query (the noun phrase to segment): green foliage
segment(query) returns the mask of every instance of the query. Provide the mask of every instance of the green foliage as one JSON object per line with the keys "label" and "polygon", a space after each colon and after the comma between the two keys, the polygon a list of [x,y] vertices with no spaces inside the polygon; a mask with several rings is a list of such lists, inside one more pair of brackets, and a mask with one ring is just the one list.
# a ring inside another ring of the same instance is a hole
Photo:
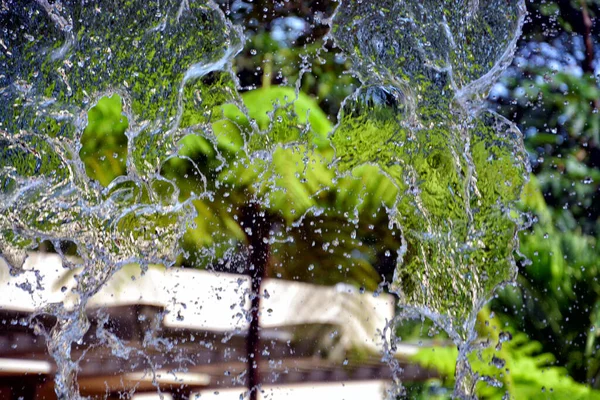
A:
{"label": "green foliage", "polygon": [[[542,353],[543,347],[539,342],[531,340],[524,333],[514,333],[511,340],[506,341],[507,334],[501,331],[501,326],[497,320],[491,319],[488,312],[484,311],[481,319],[480,332],[490,345],[487,349],[472,353],[469,358],[473,368],[483,378],[477,385],[477,394],[480,399],[506,399],[506,394],[511,399],[600,399],[600,392],[592,390],[588,387],[575,381],[569,377],[565,368],[555,366],[555,357],[550,353]],[[410,359],[425,367],[435,369],[444,377],[443,384],[449,387],[454,385],[455,368],[458,351],[455,347],[425,347]]]}
{"label": "green foliage", "polygon": [[[503,386],[498,388],[483,381],[478,384],[477,393],[480,399],[504,399],[507,392],[513,399],[600,399],[600,392],[593,391],[588,387],[575,381],[567,375],[566,369],[554,366],[554,357],[549,353],[539,354],[542,346],[539,342],[531,341],[526,335],[521,333],[515,336],[509,344],[504,344],[507,349],[504,353],[506,365],[504,372],[498,372],[497,368],[490,364],[490,360],[495,356],[496,352],[492,349],[483,350],[480,355],[472,357],[472,364],[475,371],[492,377],[499,376]],[[458,351],[454,348],[425,348],[411,359],[425,367],[436,369],[447,378],[444,383],[448,388],[454,385],[453,379]]]}
{"label": "green foliage", "polygon": [[[520,124],[526,134],[525,143],[532,157],[535,177],[525,190],[521,209],[532,214],[534,225],[520,235],[520,250],[528,261],[523,262],[518,286],[506,288],[493,306],[510,325],[525,332],[532,338],[542,343],[545,352],[551,352],[576,380],[589,383],[597,382],[600,366],[597,351],[598,341],[597,337],[598,315],[596,311],[600,296],[598,261],[600,257],[600,203],[598,199],[600,184],[600,164],[598,99],[600,94],[596,79],[588,74],[578,75],[566,72],[555,72],[544,66],[532,67],[506,80],[512,102],[499,107],[500,111]],[[567,16],[574,23],[578,19],[562,7],[560,16]],[[555,19],[555,24],[565,23]]]}
{"label": "green foliage", "polygon": [[124,133],[128,126],[128,121],[122,113],[122,104],[119,96],[102,97],[96,105],[88,111],[88,123],[81,138],[82,147],[79,154],[86,167],[86,173],[91,177],[98,180],[103,186],[107,186],[116,176],[126,174],[127,140]]}
{"label": "green foliage", "polygon": [[561,217],[567,210],[550,208],[544,199],[541,181],[532,178],[523,195],[523,208],[536,216],[537,222],[529,230],[522,232],[520,250],[530,262],[523,266],[519,280],[519,286],[506,288],[495,308],[503,311],[501,304],[507,305],[516,310],[515,314],[504,311],[502,315],[511,325],[527,331],[531,335],[544,343],[544,350],[549,351],[559,357],[560,363],[568,367],[570,372],[579,379],[592,379],[598,372],[598,364],[596,352],[598,316],[594,311],[600,295],[599,272],[597,263],[599,246],[598,238],[584,233],[579,229],[570,230],[561,224]]}
{"label": "green foliage", "polygon": [[[207,190],[212,194],[204,200],[195,200],[194,205],[198,214],[191,229],[184,235],[185,264],[200,267],[217,267],[221,263],[228,263],[231,269],[243,268],[243,257],[234,253],[243,251],[235,245],[245,242],[244,234],[236,220],[239,209],[253,196],[261,197],[268,212],[285,226],[280,239],[272,243],[271,274],[279,277],[331,284],[343,281],[375,290],[381,278],[375,268],[382,259],[395,260],[395,249],[400,247],[400,233],[388,227],[388,217],[382,206],[392,207],[397,194],[397,187],[374,166],[365,165],[355,168],[352,174],[341,179],[335,179],[335,171],[330,168],[333,150],[327,137],[333,126],[313,99],[305,94],[286,87],[269,87],[241,94],[249,118],[235,104],[227,103],[217,108],[212,126],[213,139],[205,135],[193,134],[183,137],[180,142],[179,157],[173,158],[163,166],[162,175],[178,183],[181,200],[185,200],[193,192],[200,194]],[[92,153],[93,145],[108,146],[124,133],[117,97],[101,100],[92,113],[102,113],[103,126],[89,125],[82,141],[88,155],[84,160],[89,173],[105,185],[122,172],[122,164],[101,163],[101,158],[109,149]],[[269,150],[269,158],[264,160],[253,153]],[[249,137],[254,123],[263,132]],[[114,136],[112,140],[103,140],[103,135]],[[96,121],[90,113],[90,123]]]}
{"label": "green foliage", "polygon": [[[234,65],[238,73],[249,87],[267,87],[275,85],[292,87],[299,82],[301,92],[311,95],[318,103],[319,107],[332,119],[338,113],[340,105],[346,97],[352,94],[359,84],[358,80],[353,75],[348,73],[350,68],[350,62],[341,54],[339,49],[333,47],[320,36],[310,38],[301,46],[287,46],[273,39],[269,32],[259,32],[253,35],[248,35],[248,41],[242,54],[234,60]],[[271,6],[268,1],[265,6]]]}
{"label": "green foliage", "polygon": [[[301,92],[297,95],[291,88],[271,87],[249,92],[242,95],[249,116],[263,133],[249,138],[245,149],[240,149],[234,154],[227,155],[220,149],[224,158],[232,160],[219,176],[219,180],[225,187],[218,196],[226,202],[230,219],[250,195],[262,198],[265,209],[286,227],[279,240],[272,244],[272,274],[280,277],[332,284],[345,281],[372,289],[376,288],[380,278],[372,268],[380,253],[399,246],[400,236],[387,228],[387,214],[380,212],[383,204],[391,205],[397,189],[373,167],[357,168],[355,175],[334,181],[335,173],[329,166],[332,156],[332,149],[327,138],[332,126],[313,100]],[[241,132],[249,132],[251,122],[235,107],[229,105],[224,108],[224,116],[234,123]],[[210,257],[199,257],[193,262],[197,265],[211,261]],[[253,152],[259,152],[269,150],[268,158],[255,157]],[[196,239],[208,235],[197,231],[192,233]],[[228,249],[222,248],[215,258],[221,258]],[[207,225],[206,214],[202,214],[203,221],[198,224]],[[348,222],[349,215],[355,215],[356,222]],[[220,226],[218,235],[223,235],[223,224],[214,225]],[[237,232],[236,240],[241,240],[238,227]],[[226,223],[230,227],[236,224]]]}
{"label": "green foliage", "polygon": [[[452,329],[461,334],[469,330],[466,322],[478,303],[491,294],[495,287],[514,276],[511,260],[517,224],[510,210],[518,199],[527,175],[518,133],[510,123],[493,113],[483,112],[472,117],[451,110],[446,95],[426,92],[427,100],[419,101],[418,116],[409,115],[411,98],[405,100],[398,89],[390,87],[365,86],[347,100],[332,138],[340,171],[347,173],[359,165],[377,165],[399,189],[393,209],[393,219],[403,231],[407,249],[398,268],[394,286],[401,291],[402,303],[439,313],[451,319]],[[429,98],[439,102],[434,109],[429,102]],[[421,123],[419,129],[411,128],[412,123]],[[471,144],[465,149],[465,140]]]}

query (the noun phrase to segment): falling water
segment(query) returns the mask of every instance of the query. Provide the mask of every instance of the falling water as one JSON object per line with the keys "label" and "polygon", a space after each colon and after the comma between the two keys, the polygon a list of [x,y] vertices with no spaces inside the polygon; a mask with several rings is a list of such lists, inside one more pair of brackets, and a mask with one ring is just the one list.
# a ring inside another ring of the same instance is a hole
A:
{"label": "falling water", "polygon": [[[21,273],[27,254],[43,241],[73,243],[81,260],[75,265],[64,256],[65,265],[76,271],[75,307],[52,304],[39,311],[57,316],[57,325],[47,334],[50,352],[57,362],[56,390],[59,398],[79,399],[76,381],[78,362],[70,357],[71,345],[81,340],[90,327],[84,310],[88,301],[123,265],[173,264],[181,252],[179,243],[196,216],[192,201],[213,196],[207,183],[184,197],[176,182],[163,175],[164,164],[180,156],[180,139],[193,133],[215,144],[221,139],[214,123],[228,119],[237,124],[242,136],[244,156],[267,169],[281,142],[319,142],[306,129],[293,133],[271,124],[266,129],[250,119],[241,100],[230,60],[243,48],[243,35],[210,0],[152,0],[141,2],[83,1],[7,0],[0,10],[0,253],[15,275]],[[513,257],[520,220],[513,208],[528,174],[520,133],[512,123],[485,108],[487,92],[511,59],[525,14],[524,0],[477,0],[377,1],[345,0],[338,8],[331,22],[331,37],[350,60],[363,85],[344,102],[330,140],[335,149],[334,165],[342,177],[362,165],[375,165],[397,186],[398,194],[389,212],[392,225],[403,233],[393,285],[405,310],[428,317],[448,333],[460,349],[455,396],[471,399],[476,378],[466,361],[476,338],[474,327],[477,313],[497,287],[515,278]],[[87,175],[80,153],[88,111],[103,97],[118,94],[123,100],[123,113],[128,118],[126,172],[104,187]],[[243,128],[239,122],[240,116],[251,121]]]}
{"label": "falling water", "polygon": [[431,319],[448,333],[460,349],[455,396],[462,398],[474,397],[475,376],[471,372],[466,358],[476,338],[475,327],[476,315],[498,286],[515,278],[516,272],[512,255],[517,245],[516,235],[519,225],[512,209],[527,178],[528,167],[520,133],[514,124],[484,107],[487,93],[505,67],[510,64],[525,13],[525,3],[519,0],[465,1],[382,1],[378,3],[356,0],[342,3],[334,17],[332,36],[351,59],[364,85],[345,101],[337,126],[332,136],[340,171],[348,171],[360,164],[374,164],[381,168],[400,189],[392,214],[394,223],[402,230],[404,245],[399,255],[394,284],[403,308],[413,310]]}
{"label": "falling water", "polygon": [[[129,263],[172,265],[178,255],[178,243],[195,214],[190,199],[180,201],[177,186],[160,175],[162,164],[177,152],[177,141],[190,131],[210,137],[210,99],[216,97],[214,90],[235,103],[235,93],[233,80],[219,88],[205,84],[202,78],[209,73],[223,74],[231,80],[229,61],[242,47],[241,35],[212,3],[179,1],[123,2],[56,2],[8,1],[1,11],[0,97],[1,143],[0,251],[11,267],[11,274],[19,274],[26,257],[25,250],[32,249],[42,240],[51,240],[60,249],[60,242],[75,243],[83,268],[76,274],[78,302],[72,311],[56,303],[39,312],[55,314],[59,321],[50,333],[49,350],[57,362],[56,392],[59,398],[78,399],[75,381],[77,365],[70,357],[71,344],[80,341],[89,328],[85,312],[86,303],[117,270]],[[121,95],[129,125],[127,136],[127,173],[104,188],[87,176],[79,154],[88,111],[102,97],[114,93]],[[191,112],[200,120],[192,127],[183,122]],[[159,190],[167,184],[171,190]]]}

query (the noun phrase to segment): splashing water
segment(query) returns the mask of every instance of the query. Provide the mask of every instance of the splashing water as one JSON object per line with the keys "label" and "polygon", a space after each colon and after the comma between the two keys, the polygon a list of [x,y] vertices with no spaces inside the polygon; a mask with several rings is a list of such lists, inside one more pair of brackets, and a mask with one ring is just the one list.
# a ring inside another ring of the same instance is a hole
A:
{"label": "splashing water", "polygon": [[485,99],[489,89],[503,69],[510,63],[525,13],[524,1],[514,0],[479,1],[373,2],[346,1],[336,11],[332,34],[337,43],[352,59],[364,85],[343,105],[337,128],[332,136],[339,168],[345,172],[360,164],[375,164],[385,172],[400,189],[392,213],[394,222],[402,230],[405,246],[399,257],[394,283],[404,309],[413,309],[433,320],[451,336],[460,349],[455,396],[468,398],[474,395],[475,377],[471,374],[466,357],[475,338],[474,324],[477,313],[498,286],[513,279],[516,273],[512,254],[517,245],[516,235],[519,225],[512,209],[527,178],[528,167],[520,133],[512,123],[485,108]]}
{"label": "splashing water", "polygon": [[[44,311],[56,315],[59,320],[50,334],[50,351],[57,361],[56,391],[59,398],[78,399],[75,381],[77,366],[70,356],[71,343],[80,341],[90,327],[84,311],[87,302],[117,270],[128,263],[172,265],[178,255],[177,244],[195,213],[190,201],[180,202],[177,187],[160,175],[161,165],[177,152],[176,142],[191,129],[209,136],[210,111],[215,93],[205,97],[207,91],[217,89],[204,83],[201,78],[212,72],[231,77],[228,62],[242,47],[241,33],[232,28],[213,3],[163,2],[126,2],[118,6],[111,2],[56,2],[12,1],[1,11],[2,45],[0,56],[0,117],[0,172],[0,251],[11,267],[11,274],[18,274],[25,261],[25,250],[34,248],[39,241],[66,241],[75,243],[84,268],[76,275],[79,300],[73,311],[57,304]],[[88,110],[103,96],[118,93],[124,100],[124,111],[130,123],[127,133],[127,174],[116,179],[105,189],[87,176],[78,152]],[[235,97],[232,81],[220,88],[222,97]],[[192,128],[185,123],[186,115],[192,113],[202,120]],[[157,189],[162,183],[172,187],[168,196]]]}
{"label": "splashing water", "polygon": [[[265,167],[278,152],[275,143],[314,140],[303,131],[293,133],[274,124],[263,130],[245,113],[230,61],[243,48],[243,34],[229,23],[212,1],[129,1],[117,6],[111,1],[12,1],[0,10],[0,244],[0,253],[15,274],[21,273],[27,252],[43,241],[75,243],[82,264],[73,265],[64,257],[69,268],[83,267],[76,277],[78,302],[72,310],[56,303],[39,312],[57,316],[58,324],[48,334],[50,351],[57,363],[56,391],[59,398],[79,399],[76,382],[77,362],[70,357],[71,344],[81,340],[90,327],[85,314],[86,303],[120,268],[130,263],[172,265],[181,252],[179,242],[197,214],[191,201],[211,195],[208,186],[182,197],[178,185],[161,174],[165,163],[178,156],[180,138],[193,133],[215,143],[220,140],[213,124],[225,117],[239,122],[240,116],[250,121],[243,134],[243,151]],[[389,177],[399,191],[389,212],[394,226],[402,231],[403,246],[399,253],[394,282],[402,307],[430,318],[451,336],[460,349],[455,396],[472,398],[476,379],[465,359],[473,347],[475,316],[498,286],[515,278],[514,258],[519,217],[513,209],[529,172],[519,131],[513,124],[485,108],[486,93],[509,62],[526,12],[522,0],[457,1],[431,0],[422,2],[346,0],[338,8],[332,21],[331,37],[350,58],[363,86],[345,101],[330,139],[335,149],[334,163],[341,175],[351,174],[356,167],[373,164]],[[88,111],[103,96],[119,94],[128,121],[126,173],[104,187],[88,177],[79,154]],[[228,114],[224,104],[241,110]]]}

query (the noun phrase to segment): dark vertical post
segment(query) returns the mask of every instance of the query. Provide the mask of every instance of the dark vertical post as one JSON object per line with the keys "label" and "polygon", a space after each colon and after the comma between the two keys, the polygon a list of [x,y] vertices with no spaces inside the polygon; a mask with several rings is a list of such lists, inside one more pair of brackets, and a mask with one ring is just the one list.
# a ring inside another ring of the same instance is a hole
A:
{"label": "dark vertical post", "polygon": [[259,368],[260,356],[260,317],[259,313],[260,307],[261,286],[266,274],[269,252],[269,238],[270,224],[265,212],[261,210],[258,203],[252,202],[244,207],[241,224],[247,238],[249,254],[248,269],[251,279],[251,302],[250,315],[251,319],[246,341],[247,365],[247,386],[250,394],[249,400],[257,400],[260,381],[260,372]]}
{"label": "dark vertical post", "polygon": [[170,394],[173,400],[189,400],[192,392],[191,388],[187,387],[181,387],[170,391]]}
{"label": "dark vertical post", "polygon": [[38,379],[24,376],[26,377],[13,377],[11,385],[11,394],[13,400],[31,400],[35,399]]}

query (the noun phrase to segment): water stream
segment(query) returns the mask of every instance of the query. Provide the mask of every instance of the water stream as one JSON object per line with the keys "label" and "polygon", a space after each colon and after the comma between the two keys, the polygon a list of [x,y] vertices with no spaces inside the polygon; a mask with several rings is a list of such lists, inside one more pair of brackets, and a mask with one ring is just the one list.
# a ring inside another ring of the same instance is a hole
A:
{"label": "water stream", "polygon": [[466,399],[474,396],[475,377],[471,372],[466,358],[477,338],[474,329],[477,313],[498,286],[515,278],[516,272],[512,255],[516,248],[517,216],[511,213],[511,204],[517,201],[528,174],[528,166],[519,130],[508,120],[484,108],[487,93],[505,67],[509,66],[525,13],[524,3],[520,1],[437,1],[415,2],[389,1],[374,3],[357,0],[342,3],[335,14],[332,36],[351,59],[364,85],[345,101],[338,125],[332,135],[340,170],[344,171],[365,163],[378,165],[400,188],[392,214],[394,223],[403,231],[404,247],[399,254],[394,283],[403,307],[430,318],[450,335],[459,348],[456,396]]}
{"label": "water stream", "polygon": [[[27,253],[46,241],[76,245],[79,262],[65,257],[65,266],[76,271],[75,307],[52,303],[38,312],[58,317],[57,325],[48,333],[49,349],[57,364],[56,393],[60,399],[80,398],[76,382],[79,361],[71,358],[71,344],[80,342],[90,327],[84,312],[87,302],[118,270],[131,263],[173,265],[183,252],[179,243],[198,216],[193,201],[212,198],[219,187],[197,168],[195,190],[184,190],[164,172],[164,166],[180,156],[181,138],[195,134],[216,146],[229,137],[219,126],[234,123],[242,144],[237,170],[260,164],[259,180],[275,191],[278,183],[267,173],[280,148],[298,143],[309,148],[320,143],[309,127],[294,133],[280,129],[274,120],[266,129],[250,117],[238,92],[239,86],[230,62],[245,44],[243,35],[210,0],[96,1],[5,0],[0,8],[0,253],[9,264],[13,275],[21,274]],[[460,349],[455,397],[473,398],[477,375],[471,371],[466,357],[476,345],[475,322],[477,313],[499,286],[514,279],[516,270],[513,259],[521,217],[513,210],[529,172],[520,133],[513,123],[486,109],[485,99],[490,88],[510,62],[525,14],[524,0],[474,0],[378,1],[344,0],[335,11],[329,35],[350,60],[363,85],[343,103],[336,125],[328,137],[336,152],[330,163],[340,179],[364,165],[374,165],[396,185],[398,195],[387,210],[392,227],[403,234],[392,286],[404,311],[428,317],[449,335]],[[88,176],[80,154],[88,112],[102,97],[119,94],[128,123],[126,172],[104,187]],[[118,351],[127,353],[108,334],[102,340]],[[293,218],[322,212],[307,206]],[[223,156],[221,170],[233,163]]]}

